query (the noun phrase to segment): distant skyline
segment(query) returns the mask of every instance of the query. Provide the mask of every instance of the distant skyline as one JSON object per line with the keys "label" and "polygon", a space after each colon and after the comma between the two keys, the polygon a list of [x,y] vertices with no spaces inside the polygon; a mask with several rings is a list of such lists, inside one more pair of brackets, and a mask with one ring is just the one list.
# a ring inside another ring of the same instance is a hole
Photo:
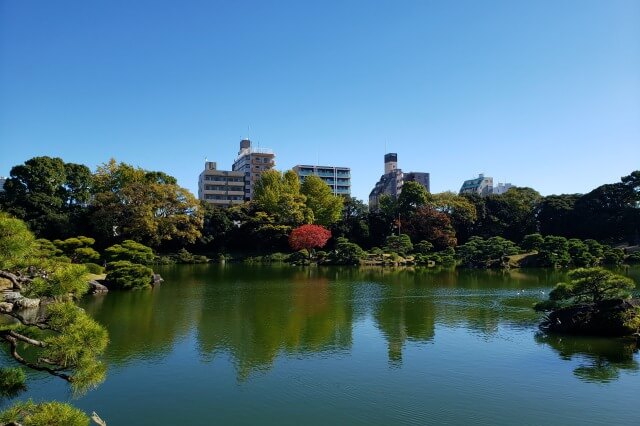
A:
{"label": "distant skyline", "polygon": [[8,176],[10,168],[35,156],[48,155],[94,167],[113,158],[148,169],[165,171],[178,179],[179,184],[197,194],[197,181],[206,157],[223,169],[230,169],[242,138],[249,136],[256,146],[275,150],[277,170],[286,170],[297,164],[343,165],[352,169],[352,196],[365,200],[382,173],[384,152],[398,152],[398,166],[405,171],[430,172],[432,192],[458,191],[463,181],[484,173],[497,181],[532,187],[543,194],[585,192],[640,169],[640,2],[636,1],[415,1],[268,2],[228,1],[19,1],[0,0],[0,176]]}

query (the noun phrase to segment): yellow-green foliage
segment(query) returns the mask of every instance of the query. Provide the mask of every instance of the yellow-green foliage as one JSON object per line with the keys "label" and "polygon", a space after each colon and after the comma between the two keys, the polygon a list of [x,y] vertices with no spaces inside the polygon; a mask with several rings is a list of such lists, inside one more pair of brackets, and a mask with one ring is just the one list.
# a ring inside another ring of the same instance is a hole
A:
{"label": "yellow-green foliage", "polygon": [[35,238],[24,222],[18,219],[12,218],[4,213],[0,213],[0,269],[11,269],[22,265],[26,257],[34,250],[35,244]]}
{"label": "yellow-green foliage", "polygon": [[26,376],[22,368],[18,367],[4,367],[0,369],[0,396],[14,396],[21,391],[25,389]]}
{"label": "yellow-green foliage", "polygon": [[35,403],[31,400],[19,402],[4,411],[0,415],[0,424],[7,424],[12,423],[26,426],[88,426],[90,421],[88,416],[83,412],[69,404],[58,402]]}
{"label": "yellow-green foliage", "polygon": [[88,290],[88,273],[87,269],[84,265],[78,264],[55,263],[50,266],[47,278],[38,278],[34,279],[25,294],[34,297],[40,297],[44,296],[51,297],[65,297],[70,294],[75,297],[79,297],[85,294]]}
{"label": "yellow-green foliage", "polygon": [[75,369],[72,385],[76,391],[83,391],[100,383],[104,378],[106,371],[104,364],[97,360],[97,357],[103,353],[108,343],[108,337],[106,329],[90,317],[81,309],[71,302],[58,302],[47,305],[47,312],[50,326],[61,333],[48,336],[44,340],[48,346],[41,351],[41,356],[53,361],[58,365]]}

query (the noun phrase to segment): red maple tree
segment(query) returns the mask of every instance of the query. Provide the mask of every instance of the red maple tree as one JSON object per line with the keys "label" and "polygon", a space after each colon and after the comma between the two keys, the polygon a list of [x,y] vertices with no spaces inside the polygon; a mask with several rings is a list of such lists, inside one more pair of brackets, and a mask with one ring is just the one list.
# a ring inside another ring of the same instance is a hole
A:
{"label": "red maple tree", "polygon": [[289,243],[291,248],[295,250],[319,248],[323,247],[331,237],[331,232],[322,226],[318,225],[303,225],[294,229],[293,229],[289,237]]}

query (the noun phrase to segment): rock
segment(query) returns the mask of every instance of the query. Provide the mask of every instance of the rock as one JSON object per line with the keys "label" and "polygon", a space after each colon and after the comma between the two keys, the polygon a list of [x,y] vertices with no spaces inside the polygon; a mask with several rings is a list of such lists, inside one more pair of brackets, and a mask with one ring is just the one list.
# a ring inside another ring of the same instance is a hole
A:
{"label": "rock", "polygon": [[12,303],[6,302],[0,302],[0,311],[9,312],[10,312],[13,310],[14,306]]}
{"label": "rock", "polygon": [[13,284],[9,279],[3,278],[0,277],[0,291],[3,290],[9,290],[13,289]]}
{"label": "rock", "polygon": [[629,336],[640,332],[640,299],[625,300],[621,299],[615,299],[592,304],[585,304],[558,309],[551,312],[540,327],[546,331],[559,333],[606,336]]}
{"label": "rock", "polygon": [[164,279],[158,274],[154,273],[152,277],[152,286],[154,286],[158,285],[164,281]]}
{"label": "rock", "polygon": [[18,292],[12,291],[4,293],[4,302],[8,303],[13,304],[15,309],[25,309],[38,307],[40,304],[40,299],[33,299],[25,297]]}
{"label": "rock", "polygon": [[92,294],[99,294],[106,293],[110,290],[104,285],[94,280],[90,280],[89,283],[89,293]]}

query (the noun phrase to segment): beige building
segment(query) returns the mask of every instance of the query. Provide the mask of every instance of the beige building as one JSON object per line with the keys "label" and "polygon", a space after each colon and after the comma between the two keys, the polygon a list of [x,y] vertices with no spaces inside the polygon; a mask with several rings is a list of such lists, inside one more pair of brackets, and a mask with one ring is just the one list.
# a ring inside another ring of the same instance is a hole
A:
{"label": "beige building", "polygon": [[240,148],[237,158],[233,164],[232,169],[235,172],[242,173],[245,179],[244,200],[249,201],[253,198],[253,191],[256,182],[264,171],[272,169],[275,165],[275,155],[271,149],[252,148],[250,139],[243,139],[240,143]]}
{"label": "beige building", "polygon": [[245,176],[243,172],[218,170],[215,162],[205,162],[205,170],[199,175],[198,192],[198,198],[214,205],[222,207],[228,207],[232,205],[244,203],[245,193]]}

